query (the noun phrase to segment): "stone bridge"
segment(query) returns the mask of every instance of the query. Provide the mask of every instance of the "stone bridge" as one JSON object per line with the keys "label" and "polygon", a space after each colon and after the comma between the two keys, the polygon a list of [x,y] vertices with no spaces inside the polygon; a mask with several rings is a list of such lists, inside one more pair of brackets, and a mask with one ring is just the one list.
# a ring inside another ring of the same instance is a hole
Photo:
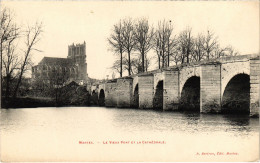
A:
{"label": "stone bridge", "polygon": [[236,113],[249,113],[253,116],[259,116],[260,61],[260,56],[259,55],[245,55],[233,57],[228,57],[207,61],[200,62],[196,63],[184,64],[130,76],[109,80],[105,83],[99,85],[98,90],[99,103],[109,107],[133,107],[143,109],[174,110],[195,111],[206,113],[212,112],[217,113],[223,113],[227,112]]}

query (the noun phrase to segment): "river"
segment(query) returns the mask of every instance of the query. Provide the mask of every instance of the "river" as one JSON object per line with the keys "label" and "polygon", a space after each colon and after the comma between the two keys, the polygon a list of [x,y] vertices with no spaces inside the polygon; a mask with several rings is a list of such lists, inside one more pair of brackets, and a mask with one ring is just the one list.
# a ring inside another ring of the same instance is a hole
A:
{"label": "river", "polygon": [[150,110],[125,109],[98,107],[62,107],[60,108],[42,108],[2,109],[0,118],[1,136],[1,153],[2,161],[254,161],[259,159],[259,118],[250,118],[248,115],[217,115],[194,113],[168,112],[162,112]]}

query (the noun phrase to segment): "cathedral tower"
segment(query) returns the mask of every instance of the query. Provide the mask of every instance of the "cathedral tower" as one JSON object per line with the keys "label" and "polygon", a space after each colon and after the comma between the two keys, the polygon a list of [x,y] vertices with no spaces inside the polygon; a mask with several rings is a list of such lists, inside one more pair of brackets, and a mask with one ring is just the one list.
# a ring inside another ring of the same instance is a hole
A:
{"label": "cathedral tower", "polygon": [[73,63],[77,68],[78,73],[77,80],[83,80],[85,83],[87,80],[87,71],[86,54],[86,45],[85,40],[83,44],[76,44],[75,46],[73,42],[73,44],[68,46],[68,54],[67,58],[72,60]]}

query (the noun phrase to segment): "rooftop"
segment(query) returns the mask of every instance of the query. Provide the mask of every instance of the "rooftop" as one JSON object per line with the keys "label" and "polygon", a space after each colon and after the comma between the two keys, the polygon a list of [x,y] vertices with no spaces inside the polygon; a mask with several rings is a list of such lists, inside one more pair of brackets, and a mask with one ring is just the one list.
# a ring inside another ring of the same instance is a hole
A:
{"label": "rooftop", "polygon": [[72,63],[71,59],[65,58],[48,57],[47,57],[44,57],[39,63],[39,65],[43,64],[54,65],[67,66],[72,64]]}

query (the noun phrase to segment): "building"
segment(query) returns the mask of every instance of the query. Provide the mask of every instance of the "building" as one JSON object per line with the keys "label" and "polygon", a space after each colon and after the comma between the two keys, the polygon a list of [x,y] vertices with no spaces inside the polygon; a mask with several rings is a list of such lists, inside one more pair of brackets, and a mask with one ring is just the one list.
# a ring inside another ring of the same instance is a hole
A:
{"label": "building", "polygon": [[86,53],[86,45],[85,40],[83,44],[76,44],[75,46],[73,42],[73,44],[68,46],[68,54],[67,58],[45,57],[38,63],[38,65],[32,67],[32,79],[36,80],[37,79],[44,82],[49,82],[51,81],[60,82],[56,84],[61,84],[68,83],[72,81],[74,81],[82,85],[83,84],[87,82],[88,78],[87,72]]}

